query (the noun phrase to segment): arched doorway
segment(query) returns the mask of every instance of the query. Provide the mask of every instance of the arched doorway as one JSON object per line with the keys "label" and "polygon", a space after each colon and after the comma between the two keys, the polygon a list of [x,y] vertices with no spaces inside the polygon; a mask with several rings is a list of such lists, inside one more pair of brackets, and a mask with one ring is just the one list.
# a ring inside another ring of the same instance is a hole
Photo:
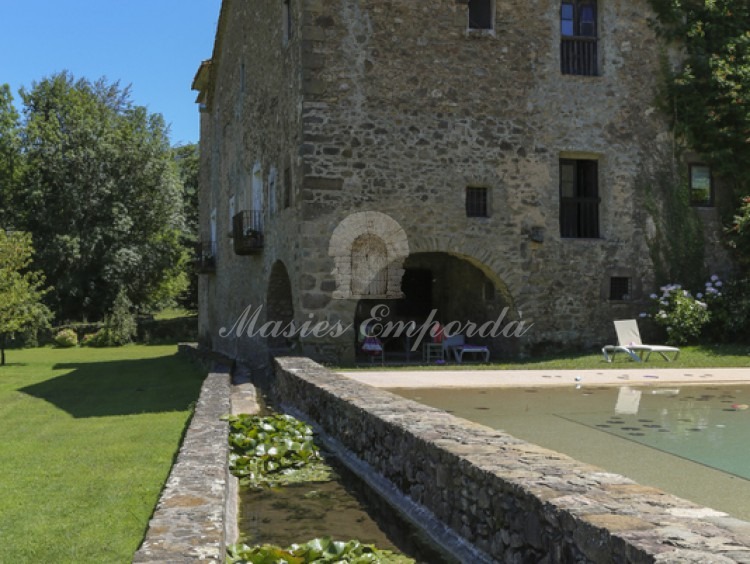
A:
{"label": "arched doorway", "polygon": [[[361,299],[357,304],[354,320],[356,329],[356,351],[361,360],[366,358],[361,349],[362,336],[359,328],[377,314],[394,328],[413,322],[419,327],[437,320],[444,326],[452,323],[453,327],[465,329],[487,327],[482,336],[477,330],[470,343],[487,346],[493,359],[512,357],[518,353],[518,339],[490,333],[489,327],[504,328],[509,322],[519,320],[511,295],[505,283],[488,268],[471,258],[442,252],[426,252],[409,255],[404,262],[404,271],[401,287],[404,297],[400,299],[379,300],[375,299]],[[411,362],[421,360],[423,342],[416,345],[414,338],[404,338],[405,330],[398,336],[390,335],[383,340],[386,352],[386,360]],[[495,326],[489,324],[499,321]]]}
{"label": "arched doorway", "polygon": [[[266,322],[277,323],[282,330],[294,321],[294,310],[291,281],[287,270],[283,262],[277,261],[272,267],[269,279],[266,301]],[[279,331],[275,331],[267,337],[267,345],[270,351],[288,351],[292,345],[292,340]]]}

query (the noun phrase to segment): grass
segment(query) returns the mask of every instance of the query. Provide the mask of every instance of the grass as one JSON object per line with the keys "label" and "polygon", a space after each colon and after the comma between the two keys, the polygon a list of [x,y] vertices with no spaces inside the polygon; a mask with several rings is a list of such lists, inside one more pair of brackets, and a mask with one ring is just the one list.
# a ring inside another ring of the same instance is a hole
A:
{"label": "grass", "polygon": [[175,355],[175,345],[167,346],[131,346],[107,349],[37,349],[8,351],[8,365],[0,368],[0,535],[0,562],[130,562],[144,535],[151,514],[166,479],[204,376],[201,371]]}
{"label": "grass", "polygon": [[168,320],[177,318],[188,317],[193,317],[197,315],[196,311],[195,311],[177,307],[173,308],[168,308],[154,314],[154,320]]}
{"label": "grass", "polygon": [[[673,362],[666,362],[658,354],[652,354],[647,363],[636,363],[623,354],[618,354],[612,363],[605,362],[601,352],[590,352],[531,358],[512,362],[482,363],[465,362],[461,364],[449,362],[443,365],[429,364],[388,364],[388,356],[386,352],[386,370],[423,370],[428,368],[432,370],[525,370],[550,369],[563,370],[640,368],[707,368],[730,367],[750,367],[750,345],[742,344],[712,344],[712,345],[680,347],[681,351],[679,358]],[[368,362],[352,366],[340,366],[330,367],[334,370],[383,370],[379,362]]]}

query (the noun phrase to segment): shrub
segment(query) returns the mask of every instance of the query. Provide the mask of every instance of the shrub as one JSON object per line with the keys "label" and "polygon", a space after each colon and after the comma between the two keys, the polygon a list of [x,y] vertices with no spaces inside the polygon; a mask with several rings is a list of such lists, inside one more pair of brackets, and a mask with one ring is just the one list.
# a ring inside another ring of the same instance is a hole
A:
{"label": "shrub", "polygon": [[135,317],[131,310],[131,304],[124,292],[120,292],[116,297],[111,314],[106,317],[104,323],[104,329],[98,333],[107,332],[100,338],[107,339],[108,344],[100,346],[120,346],[132,342],[137,333],[137,322]]}
{"label": "shrub", "polygon": [[[679,345],[688,343],[695,340],[700,336],[703,326],[707,324],[710,318],[708,310],[708,303],[699,299],[704,297],[704,293],[698,293],[695,297],[687,290],[678,284],[670,284],[660,288],[662,295],[653,294],[649,297],[654,303],[654,311],[650,314],[642,314],[642,317],[650,317],[659,325],[665,328],[667,333],[667,343],[671,345]],[[721,282],[717,277],[713,277],[706,285],[706,295],[712,296],[720,293],[715,286],[716,281],[721,287]]]}
{"label": "shrub", "polygon": [[721,342],[746,342],[750,336],[750,279],[740,279],[728,282],[718,287],[720,292],[712,292],[710,307],[711,318],[704,331],[705,336],[712,341]]}
{"label": "shrub", "polygon": [[77,334],[74,330],[69,328],[65,328],[56,333],[53,340],[56,346],[63,348],[67,348],[74,347],[78,344],[78,338]]}
{"label": "shrub", "polygon": [[116,346],[111,336],[110,329],[104,328],[93,334],[88,334],[84,336],[81,342],[81,346],[87,346],[99,348],[103,347]]}
{"label": "shrub", "polygon": [[130,309],[132,305],[122,291],[115,300],[112,311],[105,319],[103,328],[93,334],[89,334],[84,337],[81,344],[85,346],[98,347],[103,347],[120,346],[132,342],[137,333],[137,321]]}

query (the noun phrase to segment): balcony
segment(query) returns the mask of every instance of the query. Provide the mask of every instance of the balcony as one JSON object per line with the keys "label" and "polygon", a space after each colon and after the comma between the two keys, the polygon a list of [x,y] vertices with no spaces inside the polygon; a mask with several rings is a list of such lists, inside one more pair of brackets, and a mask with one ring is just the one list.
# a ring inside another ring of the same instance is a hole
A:
{"label": "balcony", "polygon": [[211,242],[200,242],[195,245],[195,255],[193,261],[196,272],[202,274],[215,273],[216,269],[215,244]]}
{"label": "balcony", "polygon": [[261,252],[264,245],[263,222],[263,210],[245,210],[238,213],[233,217],[232,234],[235,254],[244,255],[255,254]]}
{"label": "balcony", "polygon": [[561,72],[564,74],[588,76],[598,76],[598,41],[596,37],[578,37],[562,37],[561,44]]}

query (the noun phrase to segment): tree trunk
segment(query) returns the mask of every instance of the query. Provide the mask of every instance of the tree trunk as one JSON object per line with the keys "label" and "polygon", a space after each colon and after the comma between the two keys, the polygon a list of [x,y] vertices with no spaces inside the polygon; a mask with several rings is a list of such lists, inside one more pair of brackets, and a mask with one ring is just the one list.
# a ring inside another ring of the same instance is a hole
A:
{"label": "tree trunk", "polygon": [[6,361],[5,356],[5,352],[7,336],[4,333],[0,338],[0,366],[4,366]]}

